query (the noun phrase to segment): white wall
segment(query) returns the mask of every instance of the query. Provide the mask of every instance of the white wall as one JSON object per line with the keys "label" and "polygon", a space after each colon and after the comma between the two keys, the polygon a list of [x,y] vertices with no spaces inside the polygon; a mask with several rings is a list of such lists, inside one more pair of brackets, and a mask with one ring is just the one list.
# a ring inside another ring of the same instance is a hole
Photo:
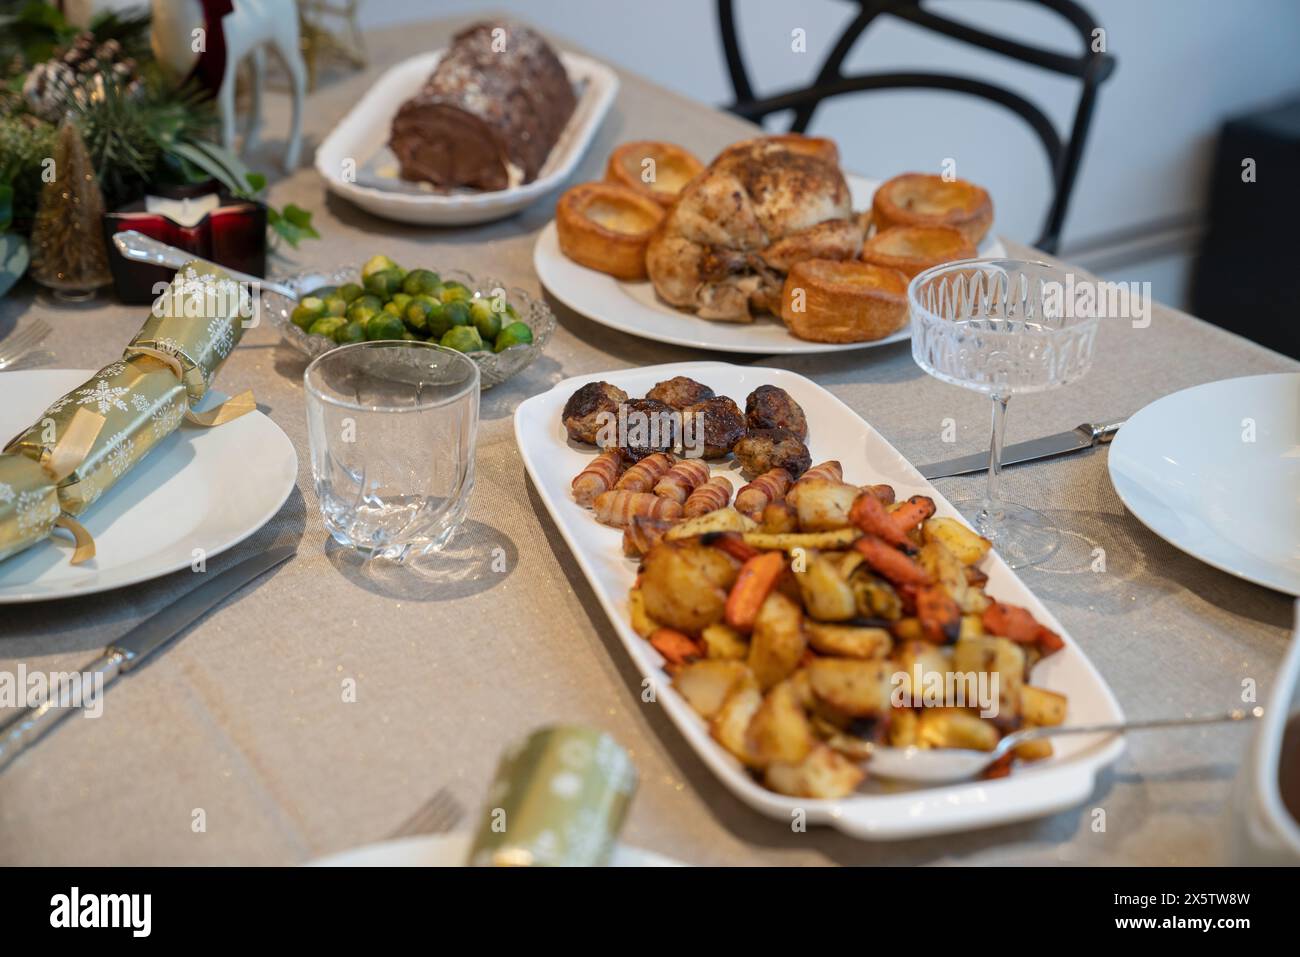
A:
{"label": "white wall", "polygon": [[[1195,217],[1205,207],[1204,183],[1217,129],[1223,118],[1300,93],[1300,2],[1285,0],[1082,0],[1107,33],[1108,48],[1120,65],[1103,89],[1064,236],[1063,252],[1089,246],[1081,261],[1106,259],[1105,237],[1177,217]],[[1049,181],[1044,154],[1023,122],[996,106],[953,94],[890,91],[843,98],[819,110],[813,130],[838,139],[848,166],[864,174],[886,176],[905,169],[937,169],[946,156],[956,159],[958,174],[986,185],[995,199],[998,231],[1026,241],[1037,237],[1046,208]],[[498,11],[524,18],[609,60],[695,99],[718,104],[732,95],[718,43],[713,0],[362,0],[362,22],[371,27],[438,16]],[[846,65],[848,70],[928,69],[981,76],[1028,95],[1066,130],[1077,89],[1070,81],[885,19],[871,26]],[[857,6],[840,0],[736,0],[748,64],[759,91],[772,92],[811,80],[823,54]],[[1048,11],[1016,0],[948,0],[931,8],[1003,35],[1068,51],[1079,48],[1068,27]],[[1167,277],[1155,292],[1166,301],[1180,302],[1182,270],[1163,263],[1152,278]],[[791,30],[806,30],[808,52],[791,52]],[[1123,274],[1141,273],[1140,250]]]}

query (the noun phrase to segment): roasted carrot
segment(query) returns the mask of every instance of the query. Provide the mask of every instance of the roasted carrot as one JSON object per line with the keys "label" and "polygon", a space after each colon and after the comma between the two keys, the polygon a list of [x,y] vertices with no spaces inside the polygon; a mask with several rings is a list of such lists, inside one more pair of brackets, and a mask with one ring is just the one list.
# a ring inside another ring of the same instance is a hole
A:
{"label": "roasted carrot", "polygon": [[1009,776],[1011,772],[1011,766],[1014,758],[1014,754],[1008,753],[987,767],[984,771],[982,777],[985,779],[995,779]]}
{"label": "roasted carrot", "polygon": [[1036,640],[1038,647],[1044,656],[1050,655],[1064,648],[1064,643],[1059,634],[1040,624]]}
{"label": "roasted carrot", "polygon": [[751,632],[761,606],[773,589],[785,568],[785,558],[782,552],[763,552],[747,561],[741,568],[736,581],[728,596],[725,607],[725,622],[738,631]]}
{"label": "roasted carrot", "polygon": [[931,577],[920,565],[907,555],[891,546],[879,537],[868,534],[856,540],[853,547],[863,555],[868,565],[875,571],[896,585],[928,585],[932,583]]}
{"label": "roasted carrot", "polygon": [[716,547],[742,562],[747,562],[760,554],[759,550],[745,543],[741,535],[736,532],[721,532],[717,533],[707,533],[700,538],[703,544]]}
{"label": "roasted carrot", "polygon": [[661,627],[652,633],[649,639],[650,644],[670,663],[681,665],[704,656],[704,650],[699,643],[680,631]]}
{"label": "roasted carrot", "polygon": [[916,594],[916,614],[921,623],[924,637],[929,641],[936,644],[949,644],[956,641],[960,632],[961,609],[942,584],[919,587]]}
{"label": "roasted carrot", "polygon": [[932,499],[926,496],[917,495],[910,498],[896,509],[888,516],[897,529],[905,534],[915,528],[935,513],[935,505]]}
{"label": "roasted carrot", "polygon": [[983,613],[982,618],[983,625],[990,634],[1002,637],[1018,642],[1031,643],[1038,641],[1040,626],[1029,611],[1022,607],[994,601]]}
{"label": "roasted carrot", "polygon": [[913,545],[906,535],[906,530],[896,524],[879,499],[868,492],[857,496],[850,509],[849,516],[850,521],[869,535],[877,536],[889,544],[912,549]]}

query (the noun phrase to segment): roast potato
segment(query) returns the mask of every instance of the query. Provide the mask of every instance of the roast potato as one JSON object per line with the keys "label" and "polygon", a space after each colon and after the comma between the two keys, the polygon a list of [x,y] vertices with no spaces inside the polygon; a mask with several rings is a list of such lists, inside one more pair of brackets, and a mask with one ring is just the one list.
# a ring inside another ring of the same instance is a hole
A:
{"label": "roast potato", "polygon": [[925,708],[919,714],[916,734],[918,746],[932,748],[956,748],[989,751],[995,747],[1000,737],[1000,732],[994,724],[980,718],[964,709],[954,708]]}
{"label": "roast potato", "polygon": [[746,683],[755,684],[752,674],[743,662],[731,660],[711,660],[707,659],[689,663],[683,666],[674,677],[673,686],[703,718],[711,719],[719,712],[733,690]]}
{"label": "roast potato", "polygon": [[922,537],[926,542],[935,541],[940,542],[965,565],[972,565],[981,560],[991,547],[991,542],[979,535],[957,519],[949,517],[933,517],[922,523]]}
{"label": "roast potato", "polygon": [[1021,712],[1021,695],[1026,672],[1024,651],[1019,645],[1005,638],[985,636],[960,640],[953,645],[952,670],[963,673],[998,673],[998,712],[994,720],[1001,724],[1013,724]]}
{"label": "roast potato", "polygon": [[848,514],[853,502],[861,492],[857,487],[828,479],[810,477],[796,482],[787,495],[787,501],[797,509],[800,529],[806,532],[824,531],[845,528],[850,525]]}
{"label": "roast potato", "polygon": [[805,650],[806,642],[802,627],[803,614],[798,604],[779,591],[772,591],[764,601],[756,618],[750,644],[748,662],[762,688],[766,690],[781,682],[795,670]]}
{"label": "roast potato", "polygon": [[668,541],[677,541],[698,537],[704,534],[729,531],[748,532],[758,528],[758,524],[732,507],[728,506],[705,514],[684,520],[676,524],[665,533],[664,539]]}
{"label": "roast potato", "polygon": [[734,689],[710,723],[710,733],[722,746],[746,766],[760,768],[763,764],[749,746],[747,733],[750,722],[763,702],[763,696],[755,686],[743,682]]}
{"label": "roast potato", "polygon": [[807,615],[822,621],[843,621],[856,617],[857,609],[853,592],[848,583],[839,575],[836,567],[830,560],[815,552],[808,552],[805,557],[805,568],[795,576]]}
{"label": "roast potato", "polygon": [[662,541],[647,552],[641,567],[641,590],[646,614],[661,625],[697,636],[706,627],[722,620],[728,590],[736,579],[738,564],[721,550],[701,545],[697,542]]}
{"label": "roast potato", "polygon": [[794,764],[801,763],[814,746],[815,741],[806,713],[797,698],[792,682],[784,681],[770,689],[748,727],[749,748],[764,765],[774,762]]}
{"label": "roast potato", "polygon": [[811,686],[815,695],[837,710],[852,717],[870,717],[882,715],[890,709],[891,676],[897,667],[887,660],[868,660],[837,658],[820,658],[811,662],[808,667]]}
{"label": "roast potato", "polygon": [[719,622],[708,626],[702,630],[701,635],[706,651],[706,656],[711,659],[732,660],[744,661],[749,655],[749,643],[745,636],[723,623]]}
{"label": "roast potato", "polygon": [[1024,684],[1020,690],[1020,712],[1025,722],[1036,726],[1051,727],[1058,726],[1064,723],[1067,712],[1067,700],[1064,696],[1040,687]]}
{"label": "roast potato", "polygon": [[882,628],[807,621],[805,627],[809,643],[813,649],[823,654],[836,657],[868,659],[888,658],[894,641],[888,631]]}
{"label": "roast potato", "polygon": [[776,763],[768,766],[764,778],[765,785],[772,790],[789,796],[820,799],[837,799],[852,793],[865,777],[864,770],[828,746],[820,743],[815,745],[804,760],[796,765]]}

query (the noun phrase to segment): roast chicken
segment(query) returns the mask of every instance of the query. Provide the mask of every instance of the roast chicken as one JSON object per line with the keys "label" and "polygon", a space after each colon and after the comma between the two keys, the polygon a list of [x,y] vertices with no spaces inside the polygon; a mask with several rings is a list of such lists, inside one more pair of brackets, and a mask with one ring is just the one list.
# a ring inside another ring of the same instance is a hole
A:
{"label": "roast chicken", "polygon": [[794,147],[788,138],[763,137],[730,147],[687,185],[647,248],[646,269],[658,295],[668,303],[714,320],[751,322],[754,312],[778,309],[784,276],[793,264],[810,259],[851,259],[860,255],[866,224],[853,214],[849,188],[838,166],[824,155]]}

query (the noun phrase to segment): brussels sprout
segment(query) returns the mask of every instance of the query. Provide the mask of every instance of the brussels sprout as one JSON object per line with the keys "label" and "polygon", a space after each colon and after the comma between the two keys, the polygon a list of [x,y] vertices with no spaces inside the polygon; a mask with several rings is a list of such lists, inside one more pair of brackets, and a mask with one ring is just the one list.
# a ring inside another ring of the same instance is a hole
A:
{"label": "brussels sprout", "polygon": [[475,300],[471,303],[470,310],[473,323],[480,334],[485,341],[494,340],[501,329],[502,324],[500,314],[493,311],[489,302],[481,298]]}
{"label": "brussels sprout", "polygon": [[533,340],[532,329],[523,322],[513,322],[502,329],[495,339],[493,351],[499,353],[513,345],[530,344]]}
{"label": "brussels sprout", "polygon": [[456,301],[467,300],[472,299],[472,291],[462,284],[455,282],[449,282],[444,284],[443,290],[440,294],[439,298],[445,303]]}
{"label": "brussels sprout", "polygon": [[350,303],[362,295],[364,291],[362,286],[357,283],[345,283],[338,288],[337,294],[346,302]]}
{"label": "brussels sprout", "polygon": [[405,309],[413,297],[407,293],[395,293],[389,303],[384,304],[386,309],[389,305],[396,307],[388,310],[400,316],[404,314]]}
{"label": "brussels sprout", "polygon": [[392,259],[384,255],[375,255],[363,265],[361,275],[363,282],[373,274],[384,270],[400,268]]}
{"label": "brussels sprout", "polygon": [[340,295],[334,294],[323,299],[327,315],[342,317],[346,314],[348,303]]}
{"label": "brussels sprout", "polygon": [[379,313],[381,309],[372,305],[365,301],[364,297],[352,303],[347,309],[346,316],[348,320],[364,323],[368,322],[371,318]]}
{"label": "brussels sprout", "polygon": [[365,278],[364,283],[366,291],[378,297],[383,301],[391,300],[393,294],[400,291],[403,278],[401,272],[396,269],[386,269],[371,274]]}
{"label": "brussels sprout", "polygon": [[324,336],[329,338],[333,338],[335,330],[345,324],[345,320],[339,317],[327,316],[315,320],[310,326],[307,331],[311,334]]}
{"label": "brussels sprout", "polygon": [[301,300],[291,313],[291,321],[302,329],[306,330],[317,320],[327,315],[326,304],[319,298],[310,296]]}
{"label": "brussels sprout", "polygon": [[429,335],[429,327],[428,318],[433,309],[433,305],[426,300],[413,297],[402,314],[408,328],[412,331],[424,335]]}
{"label": "brussels sprout", "polygon": [[344,344],[365,341],[365,328],[361,322],[352,321],[344,324],[335,330],[333,337],[337,343]]}
{"label": "brussels sprout", "polygon": [[433,301],[427,314],[428,334],[435,341],[439,339],[454,325],[447,313],[446,308],[442,303]]}
{"label": "brussels sprout", "polygon": [[455,326],[447,331],[440,340],[440,345],[466,353],[485,350],[485,346],[477,330],[471,326]]}
{"label": "brussels sprout", "polygon": [[433,271],[421,268],[412,270],[406,275],[402,285],[402,291],[410,295],[430,294],[441,285],[440,277]]}
{"label": "brussels sprout", "polygon": [[455,326],[462,326],[469,325],[471,321],[470,309],[467,302],[458,300],[443,304],[443,311],[447,318],[450,325]]}
{"label": "brussels sprout", "polygon": [[367,340],[385,340],[402,339],[406,330],[402,321],[399,317],[388,312],[379,312],[365,326],[365,336]]}

